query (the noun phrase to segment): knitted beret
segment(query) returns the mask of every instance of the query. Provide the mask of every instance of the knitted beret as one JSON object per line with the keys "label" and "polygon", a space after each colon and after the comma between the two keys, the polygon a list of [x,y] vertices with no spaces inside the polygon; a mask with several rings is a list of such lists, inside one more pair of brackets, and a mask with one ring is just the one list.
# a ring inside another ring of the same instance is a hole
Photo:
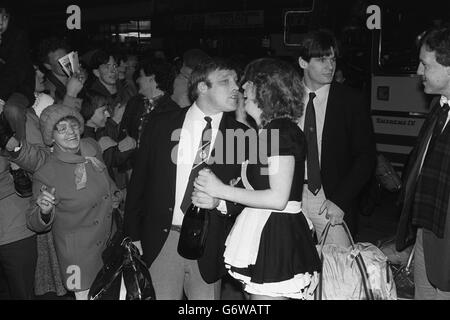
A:
{"label": "knitted beret", "polygon": [[84,130],[84,122],[83,118],[79,112],[75,108],[67,106],[60,104],[53,104],[42,111],[40,118],[40,128],[44,143],[50,147],[53,143],[53,133],[55,125],[62,119],[68,116],[72,116],[78,120],[80,124],[80,134],[82,134]]}

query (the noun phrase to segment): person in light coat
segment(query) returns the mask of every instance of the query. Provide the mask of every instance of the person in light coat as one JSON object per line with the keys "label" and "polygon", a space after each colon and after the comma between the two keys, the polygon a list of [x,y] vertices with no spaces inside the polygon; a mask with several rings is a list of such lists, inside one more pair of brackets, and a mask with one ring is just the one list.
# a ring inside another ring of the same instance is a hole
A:
{"label": "person in light coat", "polygon": [[115,185],[109,176],[102,160],[102,150],[96,141],[92,139],[81,139],[84,123],[82,116],[73,108],[62,105],[53,105],[46,108],[42,113],[40,119],[40,127],[44,142],[48,146],[53,146],[52,151],[37,150],[24,143],[22,158],[27,159],[38,168],[33,175],[33,201],[35,205],[30,208],[27,217],[29,227],[36,232],[43,232],[52,228],[62,278],[67,289],[75,292],[76,299],[86,299],[90,287],[102,265],[101,255],[106,246],[107,241],[111,233],[113,207],[121,200]]}

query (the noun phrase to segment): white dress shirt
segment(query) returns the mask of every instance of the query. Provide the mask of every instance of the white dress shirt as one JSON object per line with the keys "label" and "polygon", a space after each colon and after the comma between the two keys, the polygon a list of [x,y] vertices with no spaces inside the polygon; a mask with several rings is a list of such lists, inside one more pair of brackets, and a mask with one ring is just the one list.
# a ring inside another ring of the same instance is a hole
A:
{"label": "white dress shirt", "polygon": [[[172,223],[174,225],[182,225],[184,215],[180,207],[183,200],[190,174],[196,155],[200,143],[202,132],[207,123],[204,119],[205,115],[198,107],[195,102],[187,112],[182,128],[178,147],[176,173],[176,183],[175,202]],[[212,138],[208,157],[208,159],[212,151],[222,117],[224,113],[219,113],[214,115],[210,115],[211,119],[212,133]]]}
{"label": "white dress shirt", "polygon": [[[309,93],[314,92],[316,96],[313,101],[314,105],[316,120],[316,127],[318,148],[319,165],[321,162],[321,157],[322,137],[327,105],[329,92],[330,88],[330,84],[323,86],[316,91],[312,91],[304,85],[306,93],[304,100],[304,111],[302,116],[298,122],[299,127],[304,131],[304,126],[305,116],[307,104],[309,100]],[[307,179],[307,164],[305,160],[305,179]]]}

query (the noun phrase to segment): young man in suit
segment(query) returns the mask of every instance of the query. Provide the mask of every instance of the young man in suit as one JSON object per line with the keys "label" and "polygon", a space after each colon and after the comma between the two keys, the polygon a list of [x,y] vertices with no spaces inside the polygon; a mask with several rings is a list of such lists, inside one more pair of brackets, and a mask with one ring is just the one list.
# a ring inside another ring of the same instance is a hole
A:
{"label": "young man in suit", "polygon": [[305,35],[299,48],[299,54],[298,63],[304,74],[305,96],[305,112],[299,122],[299,126],[305,133],[308,149],[305,174],[306,178],[303,190],[303,211],[313,222],[319,241],[327,223],[332,223],[326,242],[344,245],[349,245],[348,238],[341,224],[345,221],[354,235],[356,230],[357,206],[357,199],[362,189],[372,175],[376,159],[376,153],[372,125],[368,110],[361,96],[353,90],[333,80],[336,67],[337,47],[335,38],[326,31],[314,31]]}
{"label": "young man in suit", "polygon": [[420,42],[420,62],[417,73],[422,79],[425,93],[438,95],[431,103],[431,110],[420,132],[417,145],[412,152],[405,172],[404,187],[400,198],[403,203],[402,211],[397,231],[397,250],[402,250],[415,241],[414,264],[415,299],[450,300],[450,216],[449,212],[450,192],[450,130],[448,124],[448,116],[450,93],[450,27],[432,29],[423,35]]}
{"label": "young man in suit", "polygon": [[[199,192],[193,192],[193,180],[197,175],[193,166],[205,128],[210,127],[212,133],[208,150],[209,158],[217,157],[209,167],[222,181],[230,181],[240,176],[241,164],[245,158],[245,146],[235,144],[236,139],[227,134],[226,130],[247,129],[235,120],[232,114],[226,112],[236,111],[238,95],[237,74],[230,66],[219,60],[211,59],[197,66],[191,75],[189,82],[189,92],[193,103],[191,107],[158,114],[149,121],[141,137],[141,144],[137,154],[126,202],[124,223],[125,231],[143,251],[143,257],[149,267],[157,299],[183,299],[183,290],[188,299],[220,299],[220,279],[226,272],[223,259],[225,241],[234,221],[234,217],[241,211],[242,207],[213,198]],[[180,256],[177,251],[181,227],[187,207],[191,202],[191,197],[203,207],[209,209],[210,219],[204,255],[197,260],[189,260]],[[227,157],[232,150],[232,162]]]}

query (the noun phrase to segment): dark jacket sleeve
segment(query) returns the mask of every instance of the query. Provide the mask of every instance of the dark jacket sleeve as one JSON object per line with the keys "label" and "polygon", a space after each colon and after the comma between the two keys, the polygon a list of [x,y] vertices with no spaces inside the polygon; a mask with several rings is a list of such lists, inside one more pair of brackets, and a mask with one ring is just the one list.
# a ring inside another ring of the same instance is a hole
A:
{"label": "dark jacket sleeve", "polygon": [[25,80],[27,72],[27,67],[30,67],[29,50],[29,46],[28,39],[25,33],[16,29],[10,31],[15,33],[9,35],[8,43],[3,44],[13,46],[8,50],[9,54],[5,57],[6,63],[2,66],[0,74],[0,98],[6,102],[10,95],[15,92],[18,86],[22,84]]}
{"label": "dark jacket sleeve", "polygon": [[344,211],[352,206],[352,203],[359,194],[372,175],[376,164],[376,150],[372,122],[367,108],[364,103],[365,99],[360,95],[356,95],[352,100],[350,109],[347,116],[350,124],[349,126],[351,143],[351,156],[352,162],[351,167],[347,174],[340,181],[333,194],[329,196],[330,200],[337,205]]}
{"label": "dark jacket sleeve", "polygon": [[121,166],[125,165],[130,158],[134,151],[134,149],[123,152],[121,152],[118,148],[118,146],[114,146],[109,148],[103,152],[103,155],[104,161],[108,168],[117,168]]}
{"label": "dark jacket sleeve", "polygon": [[146,186],[148,181],[151,181],[149,166],[150,166],[151,150],[154,128],[155,126],[151,125],[146,127],[143,133],[142,140],[143,142],[137,152],[134,166],[130,181],[127,190],[127,194],[125,206],[124,221],[124,231],[125,235],[130,236],[134,242],[141,239],[140,231],[141,220],[145,211],[146,203],[145,194],[147,189]]}

